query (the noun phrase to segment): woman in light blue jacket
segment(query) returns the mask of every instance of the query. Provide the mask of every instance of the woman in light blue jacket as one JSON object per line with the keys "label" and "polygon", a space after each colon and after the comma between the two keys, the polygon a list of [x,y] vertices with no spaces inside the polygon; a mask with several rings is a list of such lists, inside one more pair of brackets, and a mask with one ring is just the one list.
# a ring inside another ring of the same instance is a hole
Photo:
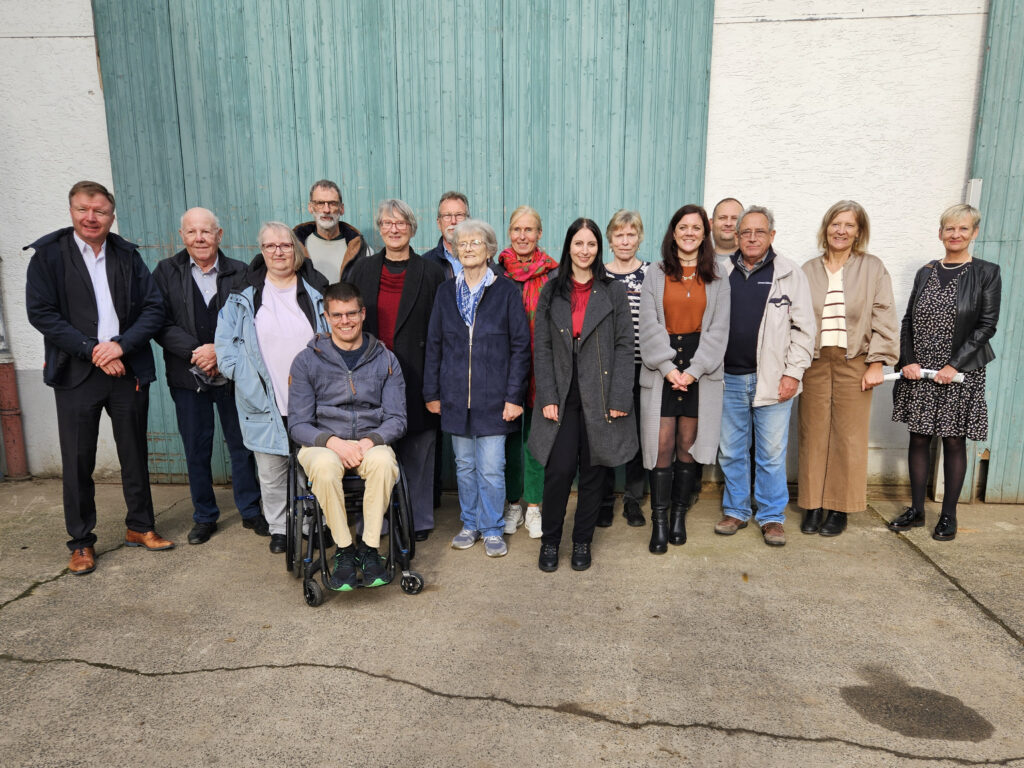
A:
{"label": "woman in light blue jacket", "polygon": [[244,443],[255,455],[263,500],[263,510],[271,533],[270,552],[283,553],[286,547],[287,474],[289,443],[283,414],[287,414],[288,378],[292,361],[317,331],[329,333],[324,317],[322,295],[328,281],[313,268],[304,248],[287,225],[277,222],[262,224],[259,234],[261,255],[255,258],[243,283],[236,286],[220,313],[215,336],[219,372],[234,382],[235,399]]}

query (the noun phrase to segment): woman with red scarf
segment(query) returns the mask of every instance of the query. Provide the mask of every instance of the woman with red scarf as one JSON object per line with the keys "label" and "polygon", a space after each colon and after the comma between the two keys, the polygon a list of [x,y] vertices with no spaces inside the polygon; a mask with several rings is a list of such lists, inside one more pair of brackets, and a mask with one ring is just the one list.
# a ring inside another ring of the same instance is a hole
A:
{"label": "woman with red scarf", "polygon": [[[556,274],[559,263],[537,246],[542,233],[541,217],[532,207],[522,205],[511,213],[508,233],[511,246],[500,253],[496,259],[505,275],[516,283],[520,290],[530,329],[531,349],[531,361],[534,341],[535,313],[542,286]],[[535,381],[533,367],[531,363],[525,409],[520,430],[509,434],[506,440],[506,493],[508,508],[505,518],[505,534],[513,534],[524,519],[521,500],[526,503],[525,524],[530,538],[540,538],[542,533],[540,506],[543,494],[544,468],[525,447],[529,434],[535,394]]]}

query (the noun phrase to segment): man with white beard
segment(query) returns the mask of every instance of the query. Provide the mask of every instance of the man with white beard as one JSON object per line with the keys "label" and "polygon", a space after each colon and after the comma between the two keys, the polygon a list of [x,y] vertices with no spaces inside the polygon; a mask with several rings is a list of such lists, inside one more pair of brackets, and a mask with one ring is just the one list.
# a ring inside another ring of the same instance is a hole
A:
{"label": "man with white beard", "polygon": [[346,279],[348,272],[356,261],[369,255],[370,251],[360,231],[340,219],[345,210],[338,184],[323,178],[313,184],[310,191],[308,209],[315,219],[295,226],[294,233],[305,246],[316,270],[325,276],[331,284]]}

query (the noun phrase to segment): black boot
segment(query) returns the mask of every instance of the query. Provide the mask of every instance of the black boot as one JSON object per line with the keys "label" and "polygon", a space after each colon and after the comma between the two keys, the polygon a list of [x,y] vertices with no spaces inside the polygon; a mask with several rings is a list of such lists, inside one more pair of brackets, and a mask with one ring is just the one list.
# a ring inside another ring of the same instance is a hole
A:
{"label": "black boot", "polygon": [[686,541],[685,517],[690,505],[690,500],[697,472],[697,464],[677,461],[673,465],[673,478],[671,496],[671,506],[670,527],[668,541],[674,545],[683,545]]}
{"label": "black boot", "polygon": [[819,507],[805,510],[800,530],[805,534],[814,534],[819,532],[822,524],[824,513],[823,508]]}
{"label": "black boot", "polygon": [[824,522],[820,527],[819,534],[827,537],[838,536],[846,529],[847,523],[847,514],[830,509]]}
{"label": "black boot", "polygon": [[672,487],[673,472],[671,468],[656,468],[650,471],[651,495],[651,510],[652,530],[649,548],[650,553],[659,554],[667,552],[668,530],[668,509]]}

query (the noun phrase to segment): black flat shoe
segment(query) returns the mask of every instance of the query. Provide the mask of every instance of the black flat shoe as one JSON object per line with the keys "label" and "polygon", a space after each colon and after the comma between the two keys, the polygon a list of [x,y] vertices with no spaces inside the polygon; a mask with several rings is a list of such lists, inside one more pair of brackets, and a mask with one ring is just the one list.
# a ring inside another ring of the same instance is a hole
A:
{"label": "black flat shoe", "polygon": [[847,514],[829,509],[826,519],[820,527],[819,534],[823,536],[830,537],[838,536],[846,529],[847,523]]}
{"label": "black flat shoe", "polygon": [[538,565],[539,569],[545,572],[553,572],[557,570],[558,566],[558,546],[553,544],[542,544],[539,552]]}
{"label": "black flat shoe", "polygon": [[202,544],[209,540],[212,535],[217,531],[217,522],[200,522],[195,524],[188,534],[188,543],[192,545]]}
{"label": "black flat shoe", "polygon": [[261,513],[250,518],[243,518],[242,523],[244,528],[252,530],[256,535],[266,537],[270,536],[269,526],[265,518]]}
{"label": "black flat shoe", "polygon": [[925,523],[925,515],[923,511],[919,511],[912,507],[907,507],[901,515],[887,524],[888,528],[893,531],[900,532],[909,530],[915,527],[923,527]]}
{"label": "black flat shoe", "polygon": [[632,527],[642,527],[647,523],[639,505],[634,499],[625,499],[623,507],[623,516],[626,520],[628,525]]}
{"label": "black flat shoe", "polygon": [[573,570],[580,571],[587,570],[591,565],[591,545],[588,541],[583,543],[573,543],[573,550],[571,558],[571,566]]}
{"label": "black flat shoe", "polygon": [[276,554],[281,554],[285,552],[287,547],[286,534],[272,534],[270,538],[269,547],[270,552]]}
{"label": "black flat shoe", "polygon": [[429,538],[431,531],[430,529],[416,530],[414,536],[416,542],[424,542]]}
{"label": "black flat shoe", "polygon": [[949,541],[955,538],[957,531],[957,519],[948,515],[940,515],[939,520],[932,534],[933,539],[939,541]]}
{"label": "black flat shoe", "polygon": [[802,523],[800,527],[801,532],[805,534],[814,534],[820,531],[824,514],[824,509],[818,508],[805,510]]}

